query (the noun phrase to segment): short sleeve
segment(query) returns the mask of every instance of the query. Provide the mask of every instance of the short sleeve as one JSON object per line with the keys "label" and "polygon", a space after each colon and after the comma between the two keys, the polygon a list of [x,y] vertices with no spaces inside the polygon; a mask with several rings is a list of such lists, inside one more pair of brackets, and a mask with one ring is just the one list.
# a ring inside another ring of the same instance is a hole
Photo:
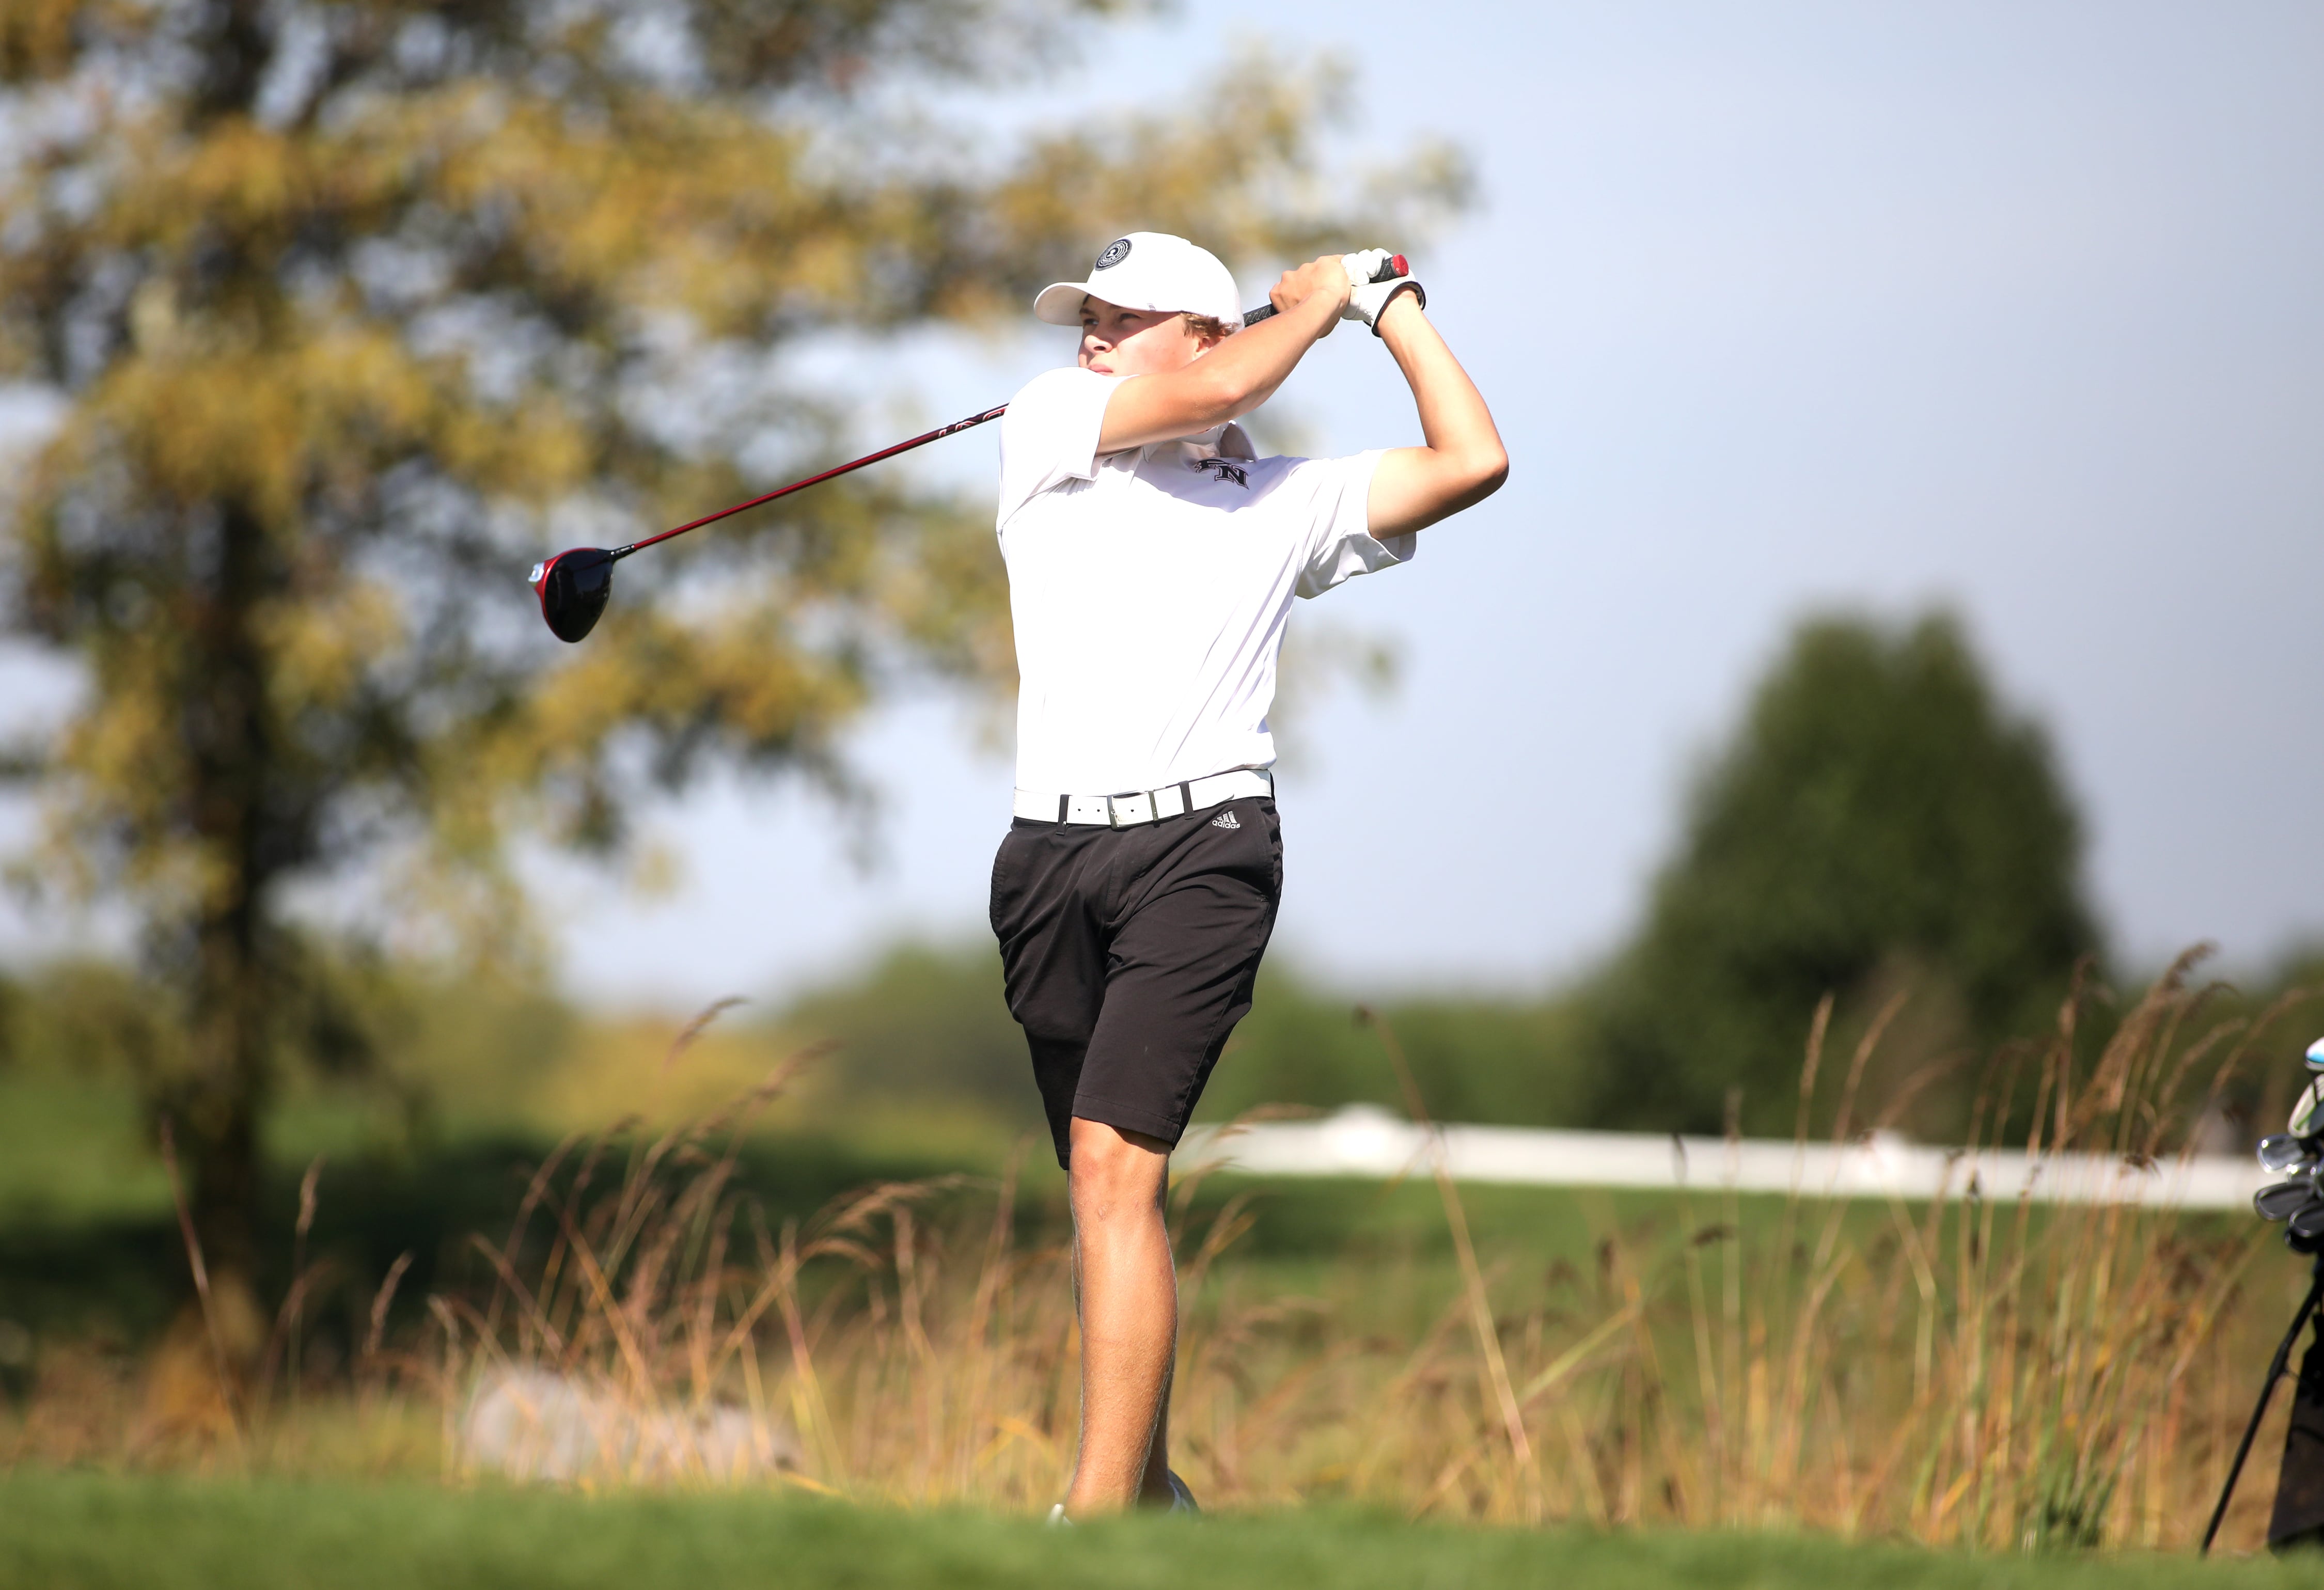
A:
{"label": "short sleeve", "polygon": [[1416,552],[1416,534],[1409,532],[1380,541],[1369,533],[1369,488],[1382,452],[1374,450],[1341,459],[1304,461],[1295,467],[1293,480],[1313,494],[1311,534],[1296,590],[1300,597],[1314,598],[1355,576],[1410,561]]}
{"label": "short sleeve", "polygon": [[1114,389],[1125,377],[1109,376],[1077,368],[1063,368],[1037,376],[1012,399],[1001,421],[1000,487],[996,524],[1004,526],[1028,501],[1070,481],[1093,479],[1106,408]]}

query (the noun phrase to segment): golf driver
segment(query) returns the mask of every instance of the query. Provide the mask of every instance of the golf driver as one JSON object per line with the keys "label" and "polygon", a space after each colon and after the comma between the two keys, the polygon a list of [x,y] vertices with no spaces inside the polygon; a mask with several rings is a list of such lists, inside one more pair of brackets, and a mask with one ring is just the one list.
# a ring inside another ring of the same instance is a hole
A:
{"label": "golf driver", "polygon": [[[533,565],[527,581],[536,593],[546,624],[560,640],[576,644],[590,633],[610,601],[613,564],[635,552],[826,481],[998,418],[1008,409],[1006,403],[956,421],[706,516],[617,548],[578,547],[566,550]],[[1377,283],[1409,275],[1406,257],[1396,253],[1371,279]],[[1277,311],[1266,304],[1244,315],[1246,326],[1271,317]]]}

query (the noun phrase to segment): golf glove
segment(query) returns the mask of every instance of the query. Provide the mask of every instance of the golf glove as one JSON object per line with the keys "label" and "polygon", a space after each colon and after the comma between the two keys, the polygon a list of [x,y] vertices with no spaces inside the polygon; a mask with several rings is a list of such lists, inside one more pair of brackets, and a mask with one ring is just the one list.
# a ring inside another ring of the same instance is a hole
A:
{"label": "golf glove", "polygon": [[1376,282],[1371,279],[1386,266],[1392,256],[1392,250],[1375,249],[1342,255],[1342,263],[1353,286],[1349,304],[1342,311],[1342,318],[1360,320],[1378,335],[1378,317],[1396,294],[1408,290],[1414,293],[1420,306],[1425,309],[1427,297],[1418,282],[1407,276]]}

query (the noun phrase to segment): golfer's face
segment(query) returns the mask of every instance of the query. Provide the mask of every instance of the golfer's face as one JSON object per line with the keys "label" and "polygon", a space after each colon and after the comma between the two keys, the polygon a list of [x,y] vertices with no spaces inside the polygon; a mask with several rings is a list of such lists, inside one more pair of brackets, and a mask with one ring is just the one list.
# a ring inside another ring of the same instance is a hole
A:
{"label": "golfer's face", "polygon": [[1163,373],[1184,368],[1196,356],[1200,345],[1180,314],[1124,308],[1093,298],[1084,299],[1078,362],[1081,367],[1102,374],[1135,375]]}

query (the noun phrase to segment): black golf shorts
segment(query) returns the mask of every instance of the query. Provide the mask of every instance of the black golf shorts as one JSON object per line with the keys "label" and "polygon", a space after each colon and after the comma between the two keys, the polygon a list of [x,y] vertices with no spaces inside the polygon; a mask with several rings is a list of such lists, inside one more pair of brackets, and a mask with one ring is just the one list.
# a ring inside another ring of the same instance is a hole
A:
{"label": "black golf shorts", "polygon": [[1250,1010],[1254,979],[1275,923],[1282,883],[1280,827],[1273,798],[1255,795],[1135,827],[1117,829],[1015,819],[999,849],[992,871],[991,920],[1001,951],[1009,1009],[1024,1029],[1060,1165],[1069,1163],[1071,1118],[1093,1119],[1176,1144],[1234,1025]]}

